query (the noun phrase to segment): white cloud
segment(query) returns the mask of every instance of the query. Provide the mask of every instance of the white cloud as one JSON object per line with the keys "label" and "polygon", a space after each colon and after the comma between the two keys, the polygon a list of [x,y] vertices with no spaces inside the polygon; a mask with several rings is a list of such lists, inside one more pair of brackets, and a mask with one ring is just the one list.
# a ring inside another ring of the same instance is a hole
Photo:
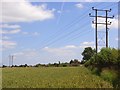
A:
{"label": "white cloud", "polygon": [[113,29],[118,29],[118,19],[111,19],[110,21],[112,22],[110,28]]}
{"label": "white cloud", "polygon": [[64,49],[60,48],[47,48],[49,47],[46,48],[45,46],[44,50],[50,53],[60,56],[68,56],[69,54],[70,53],[72,52],[69,50]]}
{"label": "white cloud", "polygon": [[75,5],[76,7],[82,9],[84,6],[80,3],[79,3]]}
{"label": "white cloud", "polygon": [[16,34],[22,31],[20,29],[16,29],[14,30],[0,30],[0,34]]}
{"label": "white cloud", "polygon": [[[88,47],[92,47],[90,48],[95,49],[95,44],[92,40],[91,42],[82,42],[80,46],[80,47],[82,50],[83,52],[84,48]],[[101,49],[102,48],[106,46],[104,46],[98,45],[98,53]],[[98,38],[98,44],[100,44],[99,40],[100,41]]]}
{"label": "white cloud", "polygon": [[118,38],[115,38],[116,41],[120,41],[120,38],[116,37]]}
{"label": "white cloud", "polygon": [[63,11],[59,10],[56,12],[61,14],[62,12]]}
{"label": "white cloud", "polygon": [[92,41],[90,42],[82,42],[80,46],[81,48],[90,47],[94,48],[94,42]]}
{"label": "white cloud", "polygon": [[6,24],[2,24],[1,23],[0,28],[5,28],[16,29],[21,28],[20,25],[14,24],[15,25]]}
{"label": "white cloud", "polygon": [[10,41],[6,41],[0,40],[0,44],[2,49],[5,50],[12,48],[16,48],[14,47],[18,44],[16,42]]}
{"label": "white cloud", "polygon": [[[108,19],[109,22],[112,22],[111,25],[108,25],[108,28],[112,29],[110,30],[114,29],[118,29],[118,19],[116,18],[112,19]],[[105,28],[105,25],[98,24],[98,30],[105,30],[106,26]],[[106,19],[104,18],[98,18],[98,22],[101,23],[105,23]],[[95,28],[95,24],[92,24],[92,28],[96,29]]]}
{"label": "white cloud", "polygon": [[67,49],[73,49],[78,48],[74,45],[69,45],[64,47]]}
{"label": "white cloud", "polygon": [[21,34],[28,36],[38,36],[39,34],[39,32],[21,32]]}
{"label": "white cloud", "polygon": [[118,41],[118,38],[115,38],[116,41]]}
{"label": "white cloud", "polygon": [[61,10],[63,11],[59,10],[55,12],[59,13],[57,14],[68,13],[71,11],[69,10]]}
{"label": "white cloud", "polygon": [[26,50],[19,52],[13,53],[13,55],[15,55],[17,57],[22,57],[20,56],[24,57],[29,58],[35,57],[34,58],[37,56],[38,57],[39,56],[39,52],[35,50],[31,49],[27,50]]}
{"label": "white cloud", "polygon": [[24,55],[24,53],[22,52],[17,52],[12,55],[19,56]]}
{"label": "white cloud", "polygon": [[94,42],[82,42],[79,46],[73,45],[69,45],[62,47],[55,48],[51,48],[47,47],[43,48],[43,50],[53,54],[55,55],[62,56],[74,56],[78,54],[78,51],[80,53],[81,52],[85,49],[83,48],[90,47],[94,48]]}
{"label": "white cloud", "polygon": [[38,36],[40,34],[38,32],[34,32],[33,34],[34,36]]}
{"label": "white cloud", "polygon": [[67,46],[56,48],[52,48],[46,47],[42,50],[44,50],[50,53],[60,56],[74,56],[76,54],[74,50],[77,49],[77,46],[71,45],[67,45]]}
{"label": "white cloud", "polygon": [[[11,22],[22,22],[37,21],[37,20],[42,21],[48,19],[50,19],[54,17],[54,12],[53,8],[52,10],[47,9],[47,5],[45,4],[37,6],[33,6],[31,3],[26,0],[20,0],[20,2],[15,2],[15,0],[9,0],[9,2],[5,0],[2,2],[2,8],[1,6],[2,10],[2,13],[0,13],[0,17],[2,17],[2,21],[1,19],[0,22],[8,22],[6,23]],[[13,2],[10,2],[11,1]]]}
{"label": "white cloud", "polygon": [[1,40],[7,40],[11,38],[7,36],[3,36],[2,35]]}

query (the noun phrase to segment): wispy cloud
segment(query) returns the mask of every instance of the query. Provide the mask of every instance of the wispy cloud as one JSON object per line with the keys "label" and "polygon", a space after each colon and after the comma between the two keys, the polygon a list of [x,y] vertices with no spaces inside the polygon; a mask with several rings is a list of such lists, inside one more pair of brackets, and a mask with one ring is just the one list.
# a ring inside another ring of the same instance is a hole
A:
{"label": "wispy cloud", "polygon": [[34,32],[33,34],[34,36],[38,36],[40,34],[38,32]]}
{"label": "wispy cloud", "polygon": [[58,12],[59,14],[60,12],[60,14],[57,21],[57,26],[59,24],[62,14],[64,7],[65,2],[62,2],[61,7],[61,8]]}
{"label": "wispy cloud", "polygon": [[116,41],[120,41],[120,38],[116,37],[118,38],[115,38]]}
{"label": "wispy cloud", "polygon": [[89,47],[95,48],[94,47],[94,42],[82,42],[81,44],[77,46],[78,45],[69,45],[62,47],[54,48],[46,47],[42,49],[44,50],[55,55],[62,56],[75,56],[79,51],[79,53],[82,52],[84,48]]}
{"label": "wispy cloud", "polygon": [[75,54],[74,50],[78,47],[74,45],[67,45],[67,46],[56,48],[52,48],[46,47],[42,49],[44,50],[55,55],[62,56],[74,56]]}
{"label": "wispy cloud", "polygon": [[80,9],[83,9],[85,7],[80,3],[74,5],[76,6],[76,7]]}
{"label": "wispy cloud", "polygon": [[16,34],[22,31],[20,29],[16,29],[14,30],[0,30],[0,34]]}
{"label": "wispy cloud", "polygon": [[82,42],[80,46],[80,48],[83,48],[90,47],[94,48],[94,42],[93,41],[89,42],[85,41],[87,42]]}
{"label": "wispy cloud", "polygon": [[0,28],[4,28],[15,29],[21,28],[21,26],[16,24],[0,24]]}
{"label": "wispy cloud", "polygon": [[13,54],[16,59],[21,59],[21,57],[25,59],[36,59],[36,57],[39,57],[39,52],[38,51],[34,49],[32,49],[26,50],[28,49],[21,51],[13,53]]}
{"label": "wispy cloud", "polygon": [[29,36],[37,36],[41,34],[38,32],[21,32],[22,35]]}
{"label": "wispy cloud", "polygon": [[2,35],[1,40],[9,40],[11,38],[7,36],[3,36]]}
{"label": "wispy cloud", "polygon": [[2,49],[5,50],[13,48],[15,48],[17,44],[16,42],[12,41],[2,40],[4,41],[0,40],[0,44]]}

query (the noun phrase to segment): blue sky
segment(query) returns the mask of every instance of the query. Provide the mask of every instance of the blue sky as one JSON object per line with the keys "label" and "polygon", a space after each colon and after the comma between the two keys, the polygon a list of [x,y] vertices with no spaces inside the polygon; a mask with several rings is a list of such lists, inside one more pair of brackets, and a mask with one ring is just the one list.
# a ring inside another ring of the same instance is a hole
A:
{"label": "blue sky", "polygon": [[[109,33],[109,46],[112,47],[117,48],[118,46],[118,29],[117,25],[118,21],[117,16],[118,18],[118,10],[117,3],[113,2],[88,2],[35,2],[28,2],[23,0],[20,2],[3,2],[2,11],[2,21],[0,25],[1,29],[0,33],[2,34],[1,41],[1,50],[0,48],[2,55],[2,64],[8,65],[9,63],[8,56],[10,55],[14,55],[14,64],[27,64],[25,63],[32,65],[39,63],[52,63],[60,61],[63,62],[68,62],[72,59],[77,59],[81,60],[82,58],[81,53],[84,49],[85,47],[90,46],[94,48],[94,44],[95,40],[94,41],[95,34],[94,36],[95,31],[92,22],[94,18],[89,17],[89,13],[93,13],[91,14],[94,15],[94,11],[90,8],[94,7],[100,9],[110,9],[111,7],[112,11],[109,13],[109,17],[110,16],[114,15],[116,17],[113,19],[109,19],[109,21],[112,21],[112,25],[108,28],[110,28]],[[99,41],[105,37],[105,26],[98,26],[99,28]],[[101,15],[105,15],[105,12],[100,12],[97,14]],[[98,18],[98,21],[105,21],[105,20]],[[104,45],[105,43],[103,42],[98,42],[103,44]],[[101,47],[99,48],[104,47],[104,46],[99,46]]]}

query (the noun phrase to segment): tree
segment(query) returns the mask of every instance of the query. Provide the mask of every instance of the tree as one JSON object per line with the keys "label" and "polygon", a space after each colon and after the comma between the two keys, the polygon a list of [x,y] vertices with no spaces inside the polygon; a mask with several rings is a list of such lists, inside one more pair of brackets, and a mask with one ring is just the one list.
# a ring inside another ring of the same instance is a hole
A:
{"label": "tree", "polygon": [[102,48],[100,52],[98,53],[97,54],[97,58],[96,60],[96,55],[95,55],[88,60],[85,64],[86,66],[95,65],[96,65],[102,68],[103,67],[110,67],[108,68],[113,67],[114,67],[118,65],[119,65],[119,59],[118,50],[114,48]]}
{"label": "tree", "polygon": [[79,59],[73,59],[75,60],[71,60],[70,63],[71,66],[77,66],[81,63],[77,60]]}
{"label": "tree", "polygon": [[72,61],[71,59],[70,64],[74,63],[73,59]]}
{"label": "tree", "polygon": [[29,65],[25,64],[24,67],[27,67]]}
{"label": "tree", "polygon": [[8,66],[4,65],[2,67],[4,68]]}
{"label": "tree", "polygon": [[92,47],[87,47],[87,49],[86,47],[82,53],[83,59],[83,61],[87,62],[85,61],[88,61],[95,53],[95,49],[90,48]]}

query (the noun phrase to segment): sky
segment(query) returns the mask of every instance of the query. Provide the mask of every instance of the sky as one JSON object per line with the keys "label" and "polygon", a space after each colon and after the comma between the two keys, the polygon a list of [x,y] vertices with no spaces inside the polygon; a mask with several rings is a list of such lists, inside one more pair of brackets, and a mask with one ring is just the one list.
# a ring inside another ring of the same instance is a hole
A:
{"label": "sky", "polygon": [[[14,56],[13,63],[17,65],[26,64],[30,65],[34,65],[39,63],[43,64],[52,63],[57,63],[58,61],[63,62],[68,62],[72,59],[75,59],[82,60],[82,56],[81,54],[83,51],[85,47],[90,47],[95,48],[95,31],[94,24],[92,24],[92,20],[93,22],[95,18],[89,17],[89,13],[93,14],[91,15],[95,15],[95,11],[91,9],[94,7],[97,9],[113,9],[107,14],[110,16],[116,16],[112,19],[107,19],[113,23],[109,26],[109,47],[116,48],[118,47],[118,3],[116,2],[94,2],[94,0],[90,0],[85,2],[38,2],[32,2],[25,0],[20,0],[19,2],[15,2],[15,0],[4,0],[4,1],[0,3],[1,4],[0,11],[1,9],[0,16],[0,33],[1,37],[0,42],[0,52],[1,56],[0,57],[1,59],[0,64],[9,65],[9,55],[13,55]],[[99,51],[101,47],[105,47],[105,25],[98,25],[98,37]],[[105,16],[105,12],[98,11],[99,16],[100,15]],[[98,22],[105,22],[105,19],[98,18]]]}

